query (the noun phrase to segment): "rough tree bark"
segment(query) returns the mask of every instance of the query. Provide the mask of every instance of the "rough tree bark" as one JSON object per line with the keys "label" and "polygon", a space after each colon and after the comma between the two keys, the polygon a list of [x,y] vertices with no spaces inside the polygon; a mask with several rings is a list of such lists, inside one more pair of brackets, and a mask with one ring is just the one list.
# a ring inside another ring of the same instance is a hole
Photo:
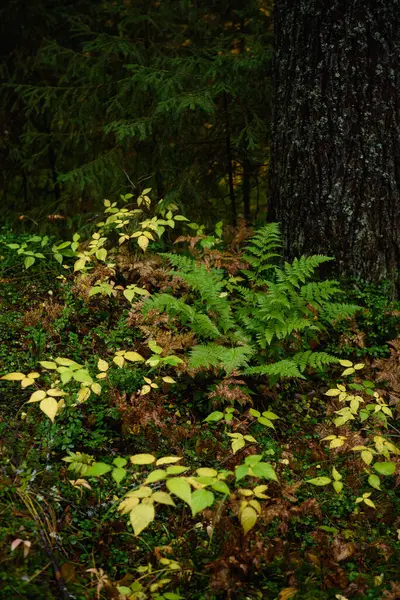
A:
{"label": "rough tree bark", "polygon": [[339,273],[374,281],[384,278],[392,279],[399,292],[400,244],[400,0],[275,0],[275,57],[274,110],[270,172],[270,203],[268,219],[281,222],[287,258],[302,254],[324,253],[334,256]]}

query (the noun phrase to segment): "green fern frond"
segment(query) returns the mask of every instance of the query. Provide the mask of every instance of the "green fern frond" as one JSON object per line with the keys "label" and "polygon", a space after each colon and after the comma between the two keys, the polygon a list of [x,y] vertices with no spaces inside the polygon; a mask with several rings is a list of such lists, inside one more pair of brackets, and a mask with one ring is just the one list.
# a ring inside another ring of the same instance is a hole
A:
{"label": "green fern frond", "polygon": [[193,348],[190,353],[190,360],[189,364],[191,368],[202,368],[216,367],[224,369],[228,375],[237,369],[248,366],[248,362],[255,350],[250,346],[240,346],[229,348],[214,343],[210,343],[205,345],[198,345]]}
{"label": "green fern frond", "polygon": [[307,257],[303,256],[299,259],[295,258],[291,264],[286,262],[283,269],[277,268],[275,269],[276,277],[278,282],[287,283],[288,282],[296,288],[305,283],[314,273],[318,266],[326,262],[333,260],[333,258],[321,255],[315,255]]}
{"label": "green fern frond", "polygon": [[262,283],[266,274],[269,270],[274,268],[274,264],[273,260],[281,255],[275,251],[282,246],[280,231],[278,223],[269,223],[257,231],[255,235],[251,238],[245,250],[244,258],[249,264],[251,268],[243,271],[249,280],[257,284]]}
{"label": "green fern frond", "polygon": [[277,362],[256,367],[250,367],[245,370],[245,374],[252,375],[266,375],[274,377],[283,378],[299,378],[303,379],[305,378],[300,371],[298,367],[294,361],[289,359],[284,359]]}
{"label": "green fern frond", "polygon": [[314,352],[308,349],[308,351],[296,353],[291,359],[298,365],[300,371],[304,372],[307,367],[308,366],[315,369],[321,369],[326,366],[340,362],[339,359],[325,352]]}
{"label": "green fern frond", "polygon": [[354,315],[361,307],[356,305],[351,304],[337,303],[328,303],[324,304],[322,318],[329,323],[332,324],[336,321],[342,319],[347,319],[353,317]]}
{"label": "green fern frond", "polygon": [[193,260],[184,256],[165,254],[171,264],[177,268],[173,274],[182,278],[192,290],[198,293],[203,303],[205,303],[205,310],[215,312],[219,327],[225,332],[234,327],[235,325],[229,300],[226,296],[221,295],[224,289],[223,271],[215,269],[209,270],[203,265],[199,265]]}
{"label": "green fern frond", "polygon": [[145,315],[151,310],[155,310],[161,313],[165,312],[173,317],[177,317],[183,325],[189,325],[194,333],[200,337],[208,339],[215,339],[221,335],[220,331],[208,316],[195,310],[193,307],[185,303],[182,299],[178,299],[168,294],[159,294],[150,297],[144,301],[142,310]]}

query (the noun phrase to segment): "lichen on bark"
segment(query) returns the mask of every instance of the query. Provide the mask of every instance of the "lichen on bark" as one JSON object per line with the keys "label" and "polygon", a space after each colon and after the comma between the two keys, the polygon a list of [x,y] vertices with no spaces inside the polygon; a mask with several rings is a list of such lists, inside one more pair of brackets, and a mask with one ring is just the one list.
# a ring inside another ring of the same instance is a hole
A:
{"label": "lichen on bark", "polygon": [[285,253],[289,258],[301,254],[325,253],[334,256],[339,273],[374,281],[384,278],[391,279],[399,291],[400,247],[400,0],[275,0],[275,15],[274,115],[271,147],[269,220],[280,221],[285,242]]}

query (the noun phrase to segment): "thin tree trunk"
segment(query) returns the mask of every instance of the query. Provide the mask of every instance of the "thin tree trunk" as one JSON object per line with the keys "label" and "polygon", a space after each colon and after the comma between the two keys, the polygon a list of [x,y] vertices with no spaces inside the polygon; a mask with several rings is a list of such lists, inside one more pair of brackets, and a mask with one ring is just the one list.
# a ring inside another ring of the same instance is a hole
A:
{"label": "thin tree trunk", "polygon": [[246,157],[243,161],[243,204],[244,218],[247,223],[251,223],[251,216],[250,197],[251,187],[250,183],[251,173],[251,166],[249,161]]}
{"label": "thin tree trunk", "polygon": [[286,255],[290,257],[301,254],[324,253],[334,256],[340,273],[373,281],[388,277],[399,288],[398,272],[400,265],[400,0],[275,0],[275,53],[274,113],[271,151],[269,220],[280,220],[284,238]]}
{"label": "thin tree trunk", "polygon": [[233,226],[236,226],[237,222],[236,200],[235,195],[234,189],[233,172],[232,155],[231,146],[231,136],[229,114],[227,95],[224,91],[223,97],[225,120],[226,151],[227,155],[227,166],[229,185],[229,193],[231,208],[231,217]]}

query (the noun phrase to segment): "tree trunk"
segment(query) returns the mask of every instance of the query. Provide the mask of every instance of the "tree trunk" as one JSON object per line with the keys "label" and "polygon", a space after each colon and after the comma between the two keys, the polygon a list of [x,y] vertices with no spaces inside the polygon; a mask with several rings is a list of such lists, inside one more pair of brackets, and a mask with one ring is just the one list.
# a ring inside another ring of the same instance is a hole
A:
{"label": "tree trunk", "polygon": [[400,0],[275,0],[275,47],[274,117],[271,148],[269,220],[275,220],[281,223],[287,257],[309,254],[322,253],[334,256],[339,274],[358,277],[371,281],[388,278],[399,288],[400,248]]}

